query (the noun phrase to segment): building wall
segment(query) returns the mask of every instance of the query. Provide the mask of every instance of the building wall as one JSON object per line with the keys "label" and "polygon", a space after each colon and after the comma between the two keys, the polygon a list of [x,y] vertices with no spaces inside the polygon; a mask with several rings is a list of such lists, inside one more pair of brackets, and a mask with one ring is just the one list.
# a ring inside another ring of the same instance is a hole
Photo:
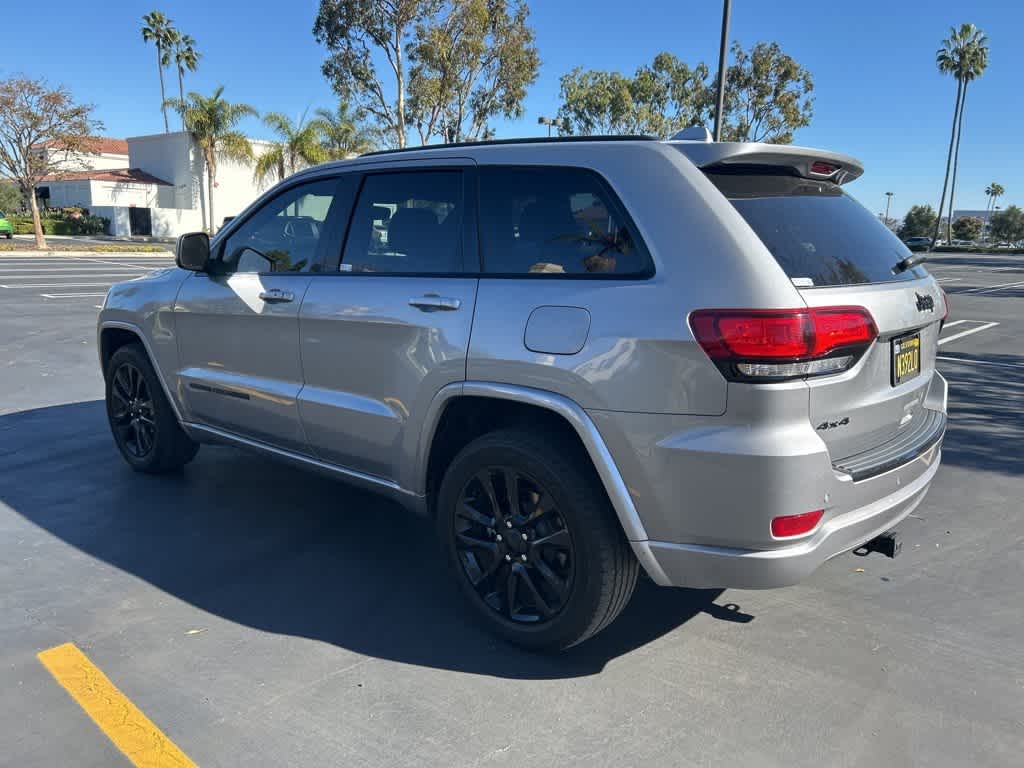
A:
{"label": "building wall", "polygon": [[52,165],[55,171],[75,171],[90,170],[123,169],[129,167],[129,155],[99,153],[101,154],[88,154],[49,149],[44,149],[47,159]]}

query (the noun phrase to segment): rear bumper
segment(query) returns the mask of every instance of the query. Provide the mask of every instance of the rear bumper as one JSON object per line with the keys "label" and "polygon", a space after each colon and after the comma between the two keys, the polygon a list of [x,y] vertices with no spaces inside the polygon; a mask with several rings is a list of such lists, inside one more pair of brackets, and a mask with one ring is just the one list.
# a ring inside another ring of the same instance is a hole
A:
{"label": "rear bumper", "polygon": [[790,586],[802,580],[828,559],[853,549],[895,526],[914,510],[923,499],[940,464],[941,448],[937,444],[914,461],[927,464],[927,469],[912,482],[893,493],[865,506],[832,518],[820,527],[812,537],[791,546],[770,550],[752,550],[654,541],[634,542],[634,549],[654,580],[664,586],[682,586],[702,588],[721,587],[756,589]]}

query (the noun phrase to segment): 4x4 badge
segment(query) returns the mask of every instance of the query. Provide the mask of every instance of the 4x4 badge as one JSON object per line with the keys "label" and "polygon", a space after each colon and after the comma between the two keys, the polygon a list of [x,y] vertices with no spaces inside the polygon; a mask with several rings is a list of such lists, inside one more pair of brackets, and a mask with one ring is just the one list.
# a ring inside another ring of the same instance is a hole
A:
{"label": "4x4 badge", "polygon": [[924,295],[917,293],[915,293],[917,300],[916,305],[918,310],[922,312],[927,311],[934,311],[934,299],[929,295]]}

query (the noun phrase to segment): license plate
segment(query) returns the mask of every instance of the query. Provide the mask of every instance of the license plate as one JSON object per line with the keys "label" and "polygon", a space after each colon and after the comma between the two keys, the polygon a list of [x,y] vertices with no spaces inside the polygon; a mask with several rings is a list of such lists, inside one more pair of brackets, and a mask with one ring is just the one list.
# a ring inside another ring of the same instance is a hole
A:
{"label": "license plate", "polygon": [[921,342],[919,333],[914,333],[892,340],[892,385],[896,386],[919,375],[921,366]]}

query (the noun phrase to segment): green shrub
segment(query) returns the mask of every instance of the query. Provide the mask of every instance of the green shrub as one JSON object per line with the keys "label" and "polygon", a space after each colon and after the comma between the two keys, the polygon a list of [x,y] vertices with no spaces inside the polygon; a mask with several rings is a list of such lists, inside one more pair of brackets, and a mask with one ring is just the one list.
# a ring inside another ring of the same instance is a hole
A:
{"label": "green shrub", "polygon": [[[45,235],[87,235],[102,234],[106,232],[110,221],[104,217],[83,215],[79,218],[54,218],[48,215],[40,221]],[[13,216],[9,219],[13,227],[15,234],[33,234],[34,230],[31,217],[19,216]]]}

